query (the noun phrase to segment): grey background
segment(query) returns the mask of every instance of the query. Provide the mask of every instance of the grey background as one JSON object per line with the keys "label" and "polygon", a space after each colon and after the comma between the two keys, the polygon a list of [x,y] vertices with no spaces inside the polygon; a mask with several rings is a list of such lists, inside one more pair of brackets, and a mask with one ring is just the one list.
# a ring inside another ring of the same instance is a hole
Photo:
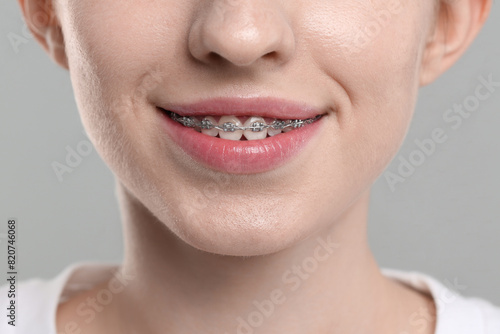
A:
{"label": "grey background", "polygon": [[[398,155],[407,158],[417,148],[413,140],[429,138],[433,129],[441,127],[449,139],[438,147],[413,174],[391,191],[383,174],[373,186],[369,231],[370,243],[381,267],[422,271],[444,282],[457,282],[462,287],[457,290],[464,295],[482,297],[500,306],[500,178],[498,174],[500,170],[500,87],[455,131],[442,120],[447,109],[473,95],[479,76],[488,77],[491,73],[495,81],[500,81],[500,8],[496,3],[486,26],[467,53],[456,65],[433,84],[422,89],[412,125],[405,142]],[[79,142],[86,140],[74,100],[68,73],[56,66],[29,35],[23,36],[25,29],[16,1],[1,1],[0,6],[0,226],[0,271],[5,272],[5,244],[6,220],[13,216],[19,221],[19,269],[22,280],[34,277],[50,278],[56,275],[66,266],[77,261],[88,260],[120,262],[123,249],[120,219],[114,194],[114,184],[112,175],[95,151],[89,154],[71,174],[66,174],[60,183],[50,165],[55,161],[64,163],[67,145],[75,150]],[[27,39],[16,50],[7,39],[14,34]],[[387,170],[397,172],[399,161],[397,156]]]}

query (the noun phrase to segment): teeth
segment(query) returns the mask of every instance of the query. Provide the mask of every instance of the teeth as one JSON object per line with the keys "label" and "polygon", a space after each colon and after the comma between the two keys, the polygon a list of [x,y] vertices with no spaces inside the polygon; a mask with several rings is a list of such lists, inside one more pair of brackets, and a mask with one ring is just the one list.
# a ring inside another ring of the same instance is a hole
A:
{"label": "teeth", "polygon": [[238,117],[234,116],[222,116],[219,121],[219,126],[224,128],[227,130],[219,130],[219,137],[223,139],[233,140],[238,141],[236,140],[240,140],[243,135],[243,131],[241,130],[234,130],[233,127],[242,127],[242,124]]}
{"label": "teeth", "polygon": [[[247,140],[253,140],[264,139],[266,138],[268,133],[268,129],[263,128],[265,129],[263,129],[259,131],[249,130],[245,130],[243,134]],[[267,125],[266,124],[265,120],[261,117],[249,117],[245,122],[243,126],[244,127],[252,127],[255,129],[259,128],[265,125]]]}
{"label": "teeth", "polygon": [[[219,134],[219,130],[215,128],[211,128],[213,129],[202,129],[201,132],[207,135],[215,137]],[[217,124],[217,122],[214,117],[210,116],[207,116],[203,117],[202,121],[205,120],[209,120],[213,125]]]}
{"label": "teeth", "polygon": [[268,128],[267,130],[267,134],[270,136],[274,136],[279,134],[282,133],[282,129],[280,129]]}
{"label": "teeth", "polygon": [[[218,136],[223,139],[238,141],[239,140],[257,140],[264,139],[268,136],[275,136],[282,133],[286,133],[296,128],[302,127],[322,117],[317,115],[314,119],[298,120],[285,120],[269,118],[265,118],[258,116],[248,116],[238,117],[233,115],[219,116],[201,116],[189,117],[181,116],[169,111],[169,116],[174,120],[182,124],[187,127],[194,128],[195,131],[214,137]],[[236,129],[236,127],[245,129],[246,130]]]}

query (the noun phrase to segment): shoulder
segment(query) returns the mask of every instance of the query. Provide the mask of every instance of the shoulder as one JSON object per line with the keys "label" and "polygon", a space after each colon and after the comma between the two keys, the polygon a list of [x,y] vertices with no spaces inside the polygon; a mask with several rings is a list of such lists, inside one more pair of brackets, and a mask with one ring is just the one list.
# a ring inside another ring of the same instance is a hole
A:
{"label": "shoulder", "polygon": [[67,267],[56,276],[50,279],[43,279],[37,278],[5,284],[0,286],[0,308],[2,312],[0,318],[0,334],[56,334],[56,314],[59,304],[79,293],[88,289],[109,276],[116,268],[116,264],[82,262],[73,264]]}
{"label": "shoulder", "polygon": [[441,281],[426,274],[416,271],[405,271],[387,268],[382,268],[382,273],[386,276],[397,280],[413,288],[431,295],[436,307],[436,334],[500,334],[500,307],[495,305],[488,301],[477,297],[466,297],[461,293],[468,287],[460,283],[458,279]]}

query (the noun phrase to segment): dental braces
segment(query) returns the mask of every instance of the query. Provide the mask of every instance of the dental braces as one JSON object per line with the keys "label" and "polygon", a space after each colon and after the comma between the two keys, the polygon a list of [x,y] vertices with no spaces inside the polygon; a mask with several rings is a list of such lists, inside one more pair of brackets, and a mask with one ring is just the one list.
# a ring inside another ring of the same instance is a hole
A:
{"label": "dental braces", "polygon": [[290,127],[294,129],[305,126],[307,124],[311,124],[319,119],[324,115],[318,115],[312,118],[304,119],[285,120],[277,119],[270,124],[266,124],[259,121],[255,121],[248,127],[240,127],[231,122],[226,122],[221,125],[213,124],[209,119],[204,119],[200,122],[195,118],[186,116],[182,116],[170,111],[168,113],[173,120],[187,127],[205,129],[212,129],[214,128],[226,132],[232,132],[240,130],[244,131],[249,130],[253,132],[260,132],[265,129],[272,128],[277,130],[280,129],[282,130]]}

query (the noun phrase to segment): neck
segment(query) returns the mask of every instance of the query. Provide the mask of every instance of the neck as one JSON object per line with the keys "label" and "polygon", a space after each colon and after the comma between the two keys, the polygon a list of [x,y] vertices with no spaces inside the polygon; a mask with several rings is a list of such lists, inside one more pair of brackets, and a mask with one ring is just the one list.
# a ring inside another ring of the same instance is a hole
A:
{"label": "neck", "polygon": [[130,314],[126,327],[149,333],[201,333],[211,329],[218,333],[253,333],[257,331],[264,333],[381,333],[388,329],[385,314],[394,307],[390,281],[382,275],[369,247],[367,237],[367,215],[369,200],[369,192],[364,193],[337,221],[332,221],[328,229],[322,230],[289,248],[269,255],[250,257],[238,257],[217,255],[195,249],[181,240],[168,229],[122,186],[118,185],[118,192],[124,223],[125,245],[125,258],[121,270],[133,274],[135,278],[125,291],[119,295],[120,314]]}

